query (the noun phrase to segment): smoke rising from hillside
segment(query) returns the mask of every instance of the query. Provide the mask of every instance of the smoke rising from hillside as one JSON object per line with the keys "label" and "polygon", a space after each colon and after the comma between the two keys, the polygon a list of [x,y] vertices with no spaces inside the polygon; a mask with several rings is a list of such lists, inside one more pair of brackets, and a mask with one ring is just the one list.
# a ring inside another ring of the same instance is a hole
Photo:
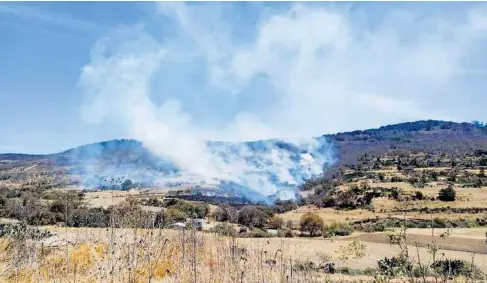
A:
{"label": "smoke rising from hillside", "polygon": [[[309,139],[291,144],[297,148],[293,151],[279,147],[272,141],[256,142],[257,149],[242,143],[216,143],[210,146],[205,140],[218,137],[209,131],[195,126],[189,113],[184,112],[178,100],[168,100],[157,106],[151,99],[150,81],[157,68],[163,64],[168,52],[150,38],[137,38],[137,46],[145,46],[140,50],[131,48],[131,43],[105,42],[94,50],[91,63],[84,67],[80,81],[85,90],[85,94],[92,98],[91,103],[84,105],[83,114],[86,119],[93,122],[100,122],[106,119],[124,126],[131,137],[140,140],[158,156],[169,159],[180,171],[174,175],[166,176],[168,182],[187,182],[211,184],[224,183],[254,200],[262,200],[267,196],[274,194],[281,198],[294,198],[295,186],[307,178],[322,173],[323,164],[332,162],[332,149],[324,140]],[[265,129],[266,125],[250,124],[247,119],[242,127],[247,127],[249,131]],[[226,127],[243,129],[239,122],[232,122]],[[105,174],[122,175],[127,172],[115,174],[113,168]],[[110,53],[105,53],[108,48],[116,48]]]}
{"label": "smoke rising from hillside", "polygon": [[[266,15],[253,15],[256,23],[249,23],[235,12],[230,4],[200,3],[157,3],[157,20],[143,25],[120,29],[117,34],[99,40],[93,49],[90,62],[82,69],[80,81],[85,100],[82,110],[84,119],[95,123],[110,122],[123,128],[130,137],[140,140],[157,155],[171,160],[182,172],[176,177],[213,183],[223,181],[265,196],[281,192],[286,198],[294,191],[283,184],[293,185],[315,174],[321,173],[323,164],[332,162],[333,150],[324,140],[309,138],[334,129],[337,119],[347,126],[355,117],[374,125],[385,119],[395,121],[431,118],[452,119],[435,108],[423,108],[421,101],[430,97],[424,93],[440,93],[449,89],[466,57],[487,28],[483,11],[467,14],[460,24],[443,19],[422,19],[408,13],[390,13],[372,29],[361,29],[362,23],[352,19],[348,11],[332,10],[327,8],[295,5],[285,10],[266,10]],[[236,141],[283,139],[296,148],[291,152],[271,141],[259,143],[261,150],[242,143],[222,146],[208,145],[206,140]]]}

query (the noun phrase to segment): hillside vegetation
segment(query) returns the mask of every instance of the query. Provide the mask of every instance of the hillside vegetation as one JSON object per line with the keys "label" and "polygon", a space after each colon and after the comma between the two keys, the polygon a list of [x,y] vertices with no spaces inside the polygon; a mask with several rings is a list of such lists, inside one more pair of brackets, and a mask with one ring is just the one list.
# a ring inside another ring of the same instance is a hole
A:
{"label": "hillside vegetation", "polygon": [[[123,179],[118,179],[122,190],[80,190],[73,178],[73,163],[67,162],[68,158],[93,146],[100,148],[95,154],[105,156],[105,162],[123,162],[160,170],[160,163],[137,141],[114,141],[87,146],[48,156],[1,155],[0,184],[0,238],[2,282],[57,282],[61,280],[80,282],[412,282],[475,282],[486,279],[487,191],[487,135],[484,125],[435,121],[420,121],[360,131],[325,136],[338,150],[339,162],[329,169],[329,174],[308,180],[299,187],[300,197],[295,201],[277,201],[271,205],[264,205],[221,196],[203,195],[204,190],[188,188],[138,188]],[[188,219],[205,219],[200,230]]]}

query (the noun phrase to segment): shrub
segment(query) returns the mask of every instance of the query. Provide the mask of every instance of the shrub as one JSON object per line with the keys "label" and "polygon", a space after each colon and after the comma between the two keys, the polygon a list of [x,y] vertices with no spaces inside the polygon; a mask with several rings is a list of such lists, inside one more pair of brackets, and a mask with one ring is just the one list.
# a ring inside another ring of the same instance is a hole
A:
{"label": "shrub", "polygon": [[416,191],[414,197],[416,200],[423,200],[424,198],[424,196],[422,192],[418,191]]}
{"label": "shrub", "polygon": [[298,207],[297,203],[292,200],[288,200],[284,201],[280,200],[277,200],[272,208],[273,208],[275,214],[276,213],[282,213],[293,210],[298,208]]}
{"label": "shrub", "polygon": [[291,229],[285,228],[283,229],[278,229],[277,232],[277,236],[280,237],[290,238],[294,237],[294,235]]}
{"label": "shrub", "polygon": [[342,267],[340,268],[339,269],[339,273],[348,275],[352,272],[351,271],[349,267]]}
{"label": "shrub", "polygon": [[284,223],[284,221],[282,217],[276,216],[274,216],[270,218],[269,223],[269,227],[272,229],[281,229]]}
{"label": "shrub", "polygon": [[413,276],[417,278],[419,278],[423,276],[430,276],[430,270],[427,266],[421,265],[423,266],[415,266],[413,269]]}
{"label": "shrub", "polygon": [[[292,220],[288,220],[288,222],[287,220],[285,224],[286,228],[287,228],[292,230],[294,227],[293,221]],[[486,214],[486,218],[487,220],[487,216]]]}
{"label": "shrub", "polygon": [[2,196],[0,196],[0,208],[2,208],[6,206],[8,201],[7,200],[7,199]]}
{"label": "shrub", "polygon": [[22,196],[22,192],[18,190],[10,190],[6,195],[6,197],[10,199],[11,198],[20,198]]}
{"label": "shrub", "polygon": [[346,236],[351,234],[354,230],[354,229],[351,225],[344,223],[339,223],[335,222],[331,224],[324,226],[323,231],[324,238],[325,237],[342,236]]}
{"label": "shrub", "polygon": [[[404,180],[400,177],[395,176],[391,177],[391,181],[392,183],[397,182],[401,182]],[[400,170],[399,167],[398,170]]]}
{"label": "shrub", "polygon": [[212,232],[214,232],[220,234],[224,236],[228,236],[235,237],[237,236],[237,233],[232,224],[224,223],[223,224],[219,224],[209,230]]}
{"label": "shrub", "polygon": [[267,231],[257,228],[253,228],[255,229],[252,229],[248,232],[241,234],[242,237],[255,238],[265,238],[270,237],[270,235]]}
{"label": "shrub", "polygon": [[391,191],[391,197],[395,200],[397,200],[399,198],[400,192],[398,188],[394,187],[393,187]]}
{"label": "shrub", "polygon": [[373,231],[376,232],[381,232],[385,231],[385,226],[383,224],[379,223],[375,224],[377,225],[373,225]]}
{"label": "shrub", "polygon": [[456,192],[452,185],[450,185],[446,188],[444,188],[439,191],[439,193],[438,198],[442,201],[455,201],[456,197]]}
{"label": "shrub", "polygon": [[57,222],[58,219],[57,219],[56,215],[47,211],[40,211],[40,212],[29,215],[26,220],[29,225],[39,226],[46,225],[51,225]]}
{"label": "shrub", "polygon": [[347,190],[349,191],[343,191],[338,193],[335,200],[335,204],[338,208],[345,209],[353,209],[357,207],[358,205],[356,199],[357,201],[357,195],[351,190]]}
{"label": "shrub", "polygon": [[304,215],[303,215],[300,220],[300,231],[304,233],[308,233],[310,237],[315,236],[321,234],[324,227],[324,222],[322,218],[318,215],[313,213],[308,213]]}
{"label": "shrub", "polygon": [[330,262],[329,263],[325,263],[323,267],[323,271],[326,273],[331,274],[335,274],[337,270],[336,271],[336,267],[334,263]]}
{"label": "shrub", "polygon": [[49,210],[54,213],[64,213],[66,210],[66,204],[59,200],[57,200],[50,205]]}
{"label": "shrub", "polygon": [[202,218],[206,217],[209,211],[209,206],[206,204],[197,203],[186,201],[178,201],[173,205],[168,206],[169,208],[178,210],[185,214],[185,218]]}
{"label": "shrub", "polygon": [[152,197],[147,201],[147,205],[150,206],[158,207],[162,207],[163,205],[162,200],[161,202],[158,198]]}
{"label": "shrub", "polygon": [[101,208],[95,208],[87,209],[81,208],[70,212],[68,215],[68,226],[73,227],[108,227],[110,224],[110,219],[108,211]]}
{"label": "shrub", "polygon": [[236,209],[229,205],[222,205],[224,206],[220,206],[215,210],[214,214],[214,217],[216,221],[225,222],[236,223],[238,219],[237,213]]}
{"label": "shrub", "polygon": [[393,257],[389,258],[385,257],[377,262],[380,274],[388,276],[394,276],[402,274],[407,271],[412,271],[413,267],[407,260],[397,257]]}
{"label": "shrub", "polygon": [[296,261],[296,262],[293,267],[294,270],[303,271],[311,271],[316,269],[315,264],[314,262],[310,261]]}
{"label": "shrub", "polygon": [[46,230],[40,230],[35,227],[28,226],[24,223],[18,223],[20,224],[12,223],[8,223],[4,224],[0,224],[0,237],[11,237],[17,239],[31,239],[38,240],[50,237],[52,236],[52,233]]}
{"label": "shrub", "polygon": [[174,198],[164,198],[162,206],[166,208],[173,206],[182,201],[183,200],[181,200]]}
{"label": "shrub", "polygon": [[168,208],[165,212],[165,225],[180,221],[184,221],[187,217],[187,215],[182,211],[178,209],[174,208]]}
{"label": "shrub", "polygon": [[434,262],[431,266],[434,270],[444,276],[452,276],[465,275],[469,275],[469,274],[471,270],[467,267],[467,265],[464,261],[460,260],[454,260],[447,259],[443,260],[438,260]]}
{"label": "shrub", "polygon": [[435,227],[436,228],[445,228],[447,227],[447,223],[445,219],[437,217],[436,216],[433,220]]}
{"label": "shrub", "polygon": [[367,268],[363,271],[364,275],[371,276],[375,276],[377,272],[375,269],[369,267]]}
{"label": "shrub", "polygon": [[269,218],[269,214],[268,214],[262,210],[257,207],[253,206],[245,206],[239,211],[238,216],[238,223],[249,227],[257,227],[261,228],[264,227],[267,222]]}

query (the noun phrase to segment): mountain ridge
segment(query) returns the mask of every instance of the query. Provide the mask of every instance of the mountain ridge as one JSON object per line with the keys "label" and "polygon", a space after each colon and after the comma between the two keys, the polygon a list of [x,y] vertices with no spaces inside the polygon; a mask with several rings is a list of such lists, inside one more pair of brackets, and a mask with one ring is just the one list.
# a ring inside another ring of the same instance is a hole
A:
{"label": "mountain ridge", "polygon": [[[363,130],[359,130],[340,132],[329,134],[324,134],[314,138],[326,138],[337,141],[344,141],[346,137],[369,136],[369,138],[378,138],[377,133],[384,132],[405,132],[434,131],[439,129],[444,130],[450,130],[468,132],[477,132],[487,135],[487,125],[477,121],[471,122],[457,122],[437,120],[421,120],[417,121],[400,123],[381,126],[377,128],[371,128]],[[111,149],[118,144],[127,144],[131,145],[144,146],[141,141],[134,139],[114,139],[86,144],[67,149],[60,152],[45,154],[4,153],[0,153],[0,158],[7,159],[11,159],[45,157],[50,157],[68,154],[77,150],[92,146],[99,146],[103,148]],[[246,144],[251,144],[260,142],[281,141],[278,139],[266,139],[261,140],[256,140],[240,142]],[[236,142],[216,141],[207,141],[211,144],[230,144]]]}

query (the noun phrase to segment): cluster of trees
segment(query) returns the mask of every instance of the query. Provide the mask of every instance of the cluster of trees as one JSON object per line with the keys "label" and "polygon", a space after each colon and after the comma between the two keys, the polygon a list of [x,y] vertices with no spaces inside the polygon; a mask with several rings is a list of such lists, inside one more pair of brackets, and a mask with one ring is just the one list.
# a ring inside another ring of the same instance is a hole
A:
{"label": "cluster of trees", "polygon": [[11,190],[5,189],[0,191],[0,217],[6,217],[20,220],[30,225],[52,225],[60,223],[65,223],[69,226],[74,227],[98,227],[121,226],[132,226],[136,225],[161,227],[179,221],[183,221],[187,218],[204,218],[210,213],[209,205],[205,204],[185,201],[184,200],[172,199],[162,203],[166,210],[157,213],[149,212],[142,209],[138,200],[132,199],[128,199],[120,204],[106,208],[91,208],[86,206],[83,202],[84,193],[80,192],[66,191],[38,193],[19,190]]}
{"label": "cluster of trees", "polygon": [[303,236],[307,236],[311,237],[318,236],[330,237],[335,236],[346,236],[351,234],[354,230],[353,226],[345,223],[340,223],[334,222],[328,225],[325,225],[324,221],[318,214],[312,213],[307,213],[301,217],[299,224],[299,228]]}
{"label": "cluster of trees", "polygon": [[487,151],[480,149],[470,149],[466,150],[447,152],[422,152],[417,150],[390,152],[389,153],[376,156],[372,156],[366,153],[362,155],[358,156],[356,163],[352,165],[346,166],[352,169],[363,172],[382,169],[386,168],[395,167],[399,170],[403,170],[411,168],[442,167],[449,167],[453,169],[466,168],[472,169],[487,166]]}
{"label": "cluster of trees", "polygon": [[272,206],[247,205],[238,210],[234,207],[229,205],[222,205],[217,208],[213,215],[216,221],[222,222],[237,223],[252,228],[263,228],[280,229],[286,226],[291,229],[293,223],[284,223],[284,220],[280,217],[275,215],[278,213],[283,213],[285,208],[290,210],[296,208],[296,204],[290,204],[293,203],[288,201],[283,204]]}

